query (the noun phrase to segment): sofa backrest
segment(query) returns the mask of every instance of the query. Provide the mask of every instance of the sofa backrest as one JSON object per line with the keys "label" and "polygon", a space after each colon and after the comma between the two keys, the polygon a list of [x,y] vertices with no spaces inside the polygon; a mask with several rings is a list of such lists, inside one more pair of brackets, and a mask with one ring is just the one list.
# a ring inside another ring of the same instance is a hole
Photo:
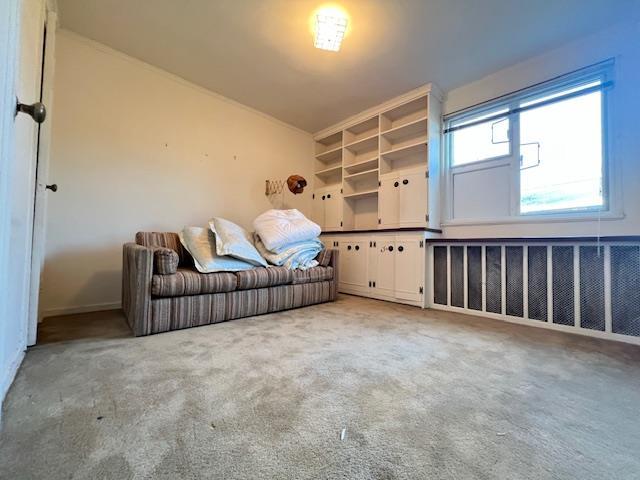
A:
{"label": "sofa backrest", "polygon": [[148,247],[162,247],[174,250],[179,255],[179,266],[188,266],[192,265],[192,260],[190,254],[184,249],[177,233],[171,232],[137,232],[135,238],[136,244]]}

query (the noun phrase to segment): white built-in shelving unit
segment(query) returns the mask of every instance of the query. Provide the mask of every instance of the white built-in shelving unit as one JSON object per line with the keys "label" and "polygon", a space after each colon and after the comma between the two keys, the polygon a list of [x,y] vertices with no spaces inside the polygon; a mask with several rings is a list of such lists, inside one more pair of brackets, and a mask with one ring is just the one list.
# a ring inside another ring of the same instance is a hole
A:
{"label": "white built-in shelving unit", "polygon": [[313,204],[313,218],[326,231],[351,231],[413,227],[439,228],[438,199],[438,174],[440,166],[440,130],[441,96],[434,84],[428,84],[315,134],[315,162]]}

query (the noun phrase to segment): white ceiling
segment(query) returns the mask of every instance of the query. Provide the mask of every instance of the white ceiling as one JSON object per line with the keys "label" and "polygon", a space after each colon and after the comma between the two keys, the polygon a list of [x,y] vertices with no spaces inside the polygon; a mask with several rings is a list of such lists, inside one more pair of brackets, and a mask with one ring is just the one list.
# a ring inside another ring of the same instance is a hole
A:
{"label": "white ceiling", "polygon": [[58,0],[62,26],[305,130],[313,132],[394,96],[429,82],[434,82],[446,91],[482,77],[499,69],[619,21],[638,10],[639,0],[346,0],[339,2],[351,15],[350,31],[339,53],[315,50],[309,26],[310,14],[324,1],[300,0]]}

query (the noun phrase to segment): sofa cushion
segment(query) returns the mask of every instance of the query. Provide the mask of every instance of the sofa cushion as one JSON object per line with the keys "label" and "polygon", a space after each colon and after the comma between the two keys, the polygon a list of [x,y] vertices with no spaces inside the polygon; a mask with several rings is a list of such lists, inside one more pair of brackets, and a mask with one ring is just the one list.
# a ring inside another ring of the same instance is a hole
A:
{"label": "sofa cushion", "polygon": [[176,252],[179,258],[179,266],[193,266],[193,261],[188,252],[183,247],[177,233],[169,232],[137,232],[135,238],[135,242],[139,245],[147,247],[161,247],[170,249]]}
{"label": "sofa cushion", "polygon": [[269,287],[279,285],[290,284],[293,279],[293,271],[284,267],[273,266],[266,268],[255,268],[251,270],[236,272],[237,280],[237,290],[243,290]]}
{"label": "sofa cushion", "polygon": [[233,273],[223,272],[207,274],[200,273],[191,269],[179,268],[175,274],[171,275],[153,275],[152,280],[151,291],[152,295],[159,297],[169,297],[228,292],[235,289],[237,280]]}
{"label": "sofa cushion", "polygon": [[174,250],[162,247],[157,247],[154,251],[154,261],[153,272],[156,274],[167,275],[176,273],[179,263],[179,256]]}
{"label": "sofa cushion", "polygon": [[333,279],[334,271],[333,267],[317,266],[304,270],[298,270],[300,269],[293,270],[293,284],[301,284],[312,283],[331,280]]}

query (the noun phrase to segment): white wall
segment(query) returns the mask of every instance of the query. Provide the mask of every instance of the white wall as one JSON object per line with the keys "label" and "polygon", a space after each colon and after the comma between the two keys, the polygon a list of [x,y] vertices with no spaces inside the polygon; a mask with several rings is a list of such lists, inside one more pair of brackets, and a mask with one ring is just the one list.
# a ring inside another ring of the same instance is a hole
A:
{"label": "white wall", "polygon": [[[255,216],[274,205],[264,195],[265,179],[284,179],[295,172],[312,180],[313,141],[309,134],[94,42],[62,29],[57,38],[55,90],[56,99],[49,180],[58,184],[58,192],[49,196],[46,259],[42,285],[41,306],[44,315],[117,307],[120,301],[122,243],[133,240],[136,230],[177,231],[186,225],[205,225],[211,216],[222,216],[249,228]],[[286,193],[286,205],[310,213],[311,189],[298,196]]]}
{"label": "white wall", "polygon": [[456,111],[610,58],[615,58],[615,86],[611,92],[610,127],[609,135],[610,149],[610,161],[614,164],[620,184],[614,185],[615,192],[621,195],[624,218],[602,220],[599,226],[597,221],[463,226],[447,226],[443,228],[445,236],[453,238],[460,237],[570,236],[577,235],[634,235],[640,235],[640,136],[638,132],[638,113],[640,109],[640,26],[636,20],[625,23],[566,45],[539,56],[502,70],[475,82],[448,92],[445,107],[445,113]]}

